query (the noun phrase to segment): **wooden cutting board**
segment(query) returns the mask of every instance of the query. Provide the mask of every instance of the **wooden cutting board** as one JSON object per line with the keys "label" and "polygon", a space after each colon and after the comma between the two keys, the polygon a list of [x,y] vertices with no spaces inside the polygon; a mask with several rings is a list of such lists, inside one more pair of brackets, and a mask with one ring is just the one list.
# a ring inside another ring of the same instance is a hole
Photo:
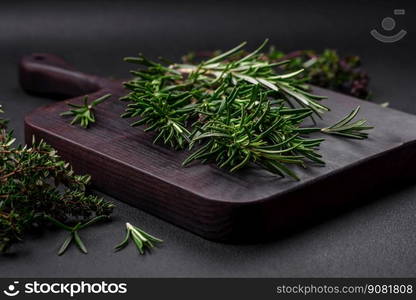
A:
{"label": "wooden cutting board", "polygon": [[[43,139],[56,148],[64,159],[72,163],[77,172],[92,174],[94,187],[106,193],[208,239],[227,242],[254,241],[273,238],[333,213],[346,206],[362,203],[385,187],[414,177],[413,171],[416,165],[416,117],[407,114],[316,87],[313,92],[329,97],[325,102],[332,110],[318,126],[332,124],[358,105],[362,107],[360,116],[367,119],[374,127],[368,140],[360,141],[329,136],[320,148],[327,166],[296,170],[302,180],[297,182],[287,178],[280,178],[253,167],[232,175],[213,166],[195,164],[184,169],[180,165],[186,156],[185,152],[174,151],[152,143],[153,133],[145,133],[142,128],[129,127],[130,120],[119,118],[126,104],[117,100],[124,92],[120,80],[114,81],[78,72],[60,58],[50,54],[33,54],[23,58],[20,64],[20,81],[23,88],[28,92],[69,99],[36,109],[25,117],[25,131],[27,142],[31,141],[32,135]],[[66,103],[81,103],[82,95],[89,94],[92,99],[110,92],[114,96],[96,108],[97,123],[86,130],[69,124],[70,119],[58,116],[67,109]]]}

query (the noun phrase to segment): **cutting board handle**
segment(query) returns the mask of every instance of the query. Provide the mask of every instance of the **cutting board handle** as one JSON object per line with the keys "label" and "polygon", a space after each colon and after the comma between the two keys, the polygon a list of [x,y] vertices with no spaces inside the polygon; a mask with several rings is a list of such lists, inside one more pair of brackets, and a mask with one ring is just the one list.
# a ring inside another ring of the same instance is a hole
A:
{"label": "cutting board handle", "polygon": [[61,99],[79,96],[95,92],[103,88],[108,84],[109,80],[96,76],[83,73],[76,70],[64,60],[56,55],[45,53],[36,53],[24,56],[21,60],[19,66],[19,77],[20,83],[23,89],[30,93],[45,95],[57,99]]}

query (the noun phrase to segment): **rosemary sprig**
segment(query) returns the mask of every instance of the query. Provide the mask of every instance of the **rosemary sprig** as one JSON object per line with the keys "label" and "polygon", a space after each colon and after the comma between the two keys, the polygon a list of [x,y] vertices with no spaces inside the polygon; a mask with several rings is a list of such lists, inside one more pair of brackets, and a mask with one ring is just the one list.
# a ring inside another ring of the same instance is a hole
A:
{"label": "rosemary sprig", "polygon": [[368,133],[363,131],[369,130],[374,128],[374,127],[366,125],[367,121],[365,120],[360,120],[353,122],[352,121],[358,113],[360,109],[360,106],[356,107],[351,113],[347,115],[342,119],[330,127],[322,128],[321,131],[325,133],[330,134],[337,135],[349,138],[360,139],[364,139],[368,137]]}
{"label": "rosemary sprig", "polygon": [[239,53],[246,44],[246,42],[242,43],[236,47],[224,53],[214,57],[196,66],[187,64],[183,64],[173,65],[174,69],[182,73],[189,73],[193,80],[200,80],[211,86],[225,78],[229,77],[232,84],[237,86],[244,82],[262,86],[267,90],[279,92],[284,99],[290,103],[291,99],[295,101],[301,106],[310,108],[318,115],[330,109],[318,102],[322,97],[316,95],[312,95],[306,92],[302,81],[297,80],[296,76],[303,72],[303,68],[298,70],[284,74],[277,74],[274,68],[287,64],[289,60],[271,63],[270,61],[261,59],[262,55],[260,52],[268,42],[267,38],[257,49],[237,60],[230,59],[234,55]]}
{"label": "rosemary sprig", "polygon": [[89,105],[88,100],[88,96],[83,97],[83,105],[78,105],[70,103],[67,104],[69,107],[74,108],[60,114],[62,116],[75,116],[71,122],[71,125],[77,123],[84,128],[88,128],[90,123],[95,123],[96,119],[93,111],[94,107],[98,105],[103,102],[111,96],[111,94],[107,94],[93,101]]}
{"label": "rosemary sprig", "polygon": [[[291,61],[273,61],[261,52],[268,40],[251,53],[244,51],[245,42],[230,50],[196,64],[187,63],[166,65],[149,60],[141,54],[137,57],[129,57],[124,60],[139,65],[139,69],[130,72],[136,77],[123,85],[130,91],[122,100],[130,102],[123,117],[128,118],[140,117],[138,121],[132,122],[132,126],[146,125],[145,131],[156,131],[154,142],[160,141],[174,149],[183,149],[187,147],[194,152],[183,162],[185,166],[197,160],[203,163],[213,163],[232,172],[236,171],[246,166],[255,164],[275,174],[282,176],[298,177],[288,165],[297,165],[305,167],[310,163],[323,165],[324,161],[318,151],[322,138],[313,138],[309,135],[317,132],[328,133],[343,132],[345,136],[356,136],[357,126],[348,132],[336,128],[325,129],[305,127],[305,121],[316,116],[321,117],[329,108],[319,102],[325,97],[311,94],[304,78],[300,76],[303,69],[283,73],[281,69]],[[364,127],[359,130],[364,131],[372,128]]]}
{"label": "rosemary sprig", "polygon": [[107,220],[109,217],[105,215],[97,216],[89,220],[84,223],[79,222],[73,227],[68,226],[48,215],[45,216],[46,219],[62,229],[66,230],[70,233],[69,235],[60,248],[57,255],[61,255],[65,253],[72,241],[74,241],[80,251],[86,254],[88,253],[87,249],[85,245],[81,239],[79,235],[79,230],[83,229],[93,224],[103,220]]}
{"label": "rosemary sprig", "polygon": [[[187,165],[194,160],[200,160],[204,163],[216,163],[218,167],[228,169],[232,172],[236,171],[251,163],[254,163],[280,176],[289,176],[297,180],[299,179],[291,169],[287,168],[285,164],[294,164],[305,166],[305,160],[311,160],[322,165],[321,156],[315,151],[324,139],[306,139],[299,135],[299,123],[312,114],[310,109],[293,109],[285,107],[281,104],[273,106],[264,96],[259,95],[260,91],[258,85],[254,85],[244,101],[242,99],[244,95],[239,91],[246,87],[241,84],[239,88],[234,88],[233,92],[225,98],[220,106],[221,110],[216,112],[215,118],[211,118],[195,131],[192,140],[191,149],[198,141],[206,141],[203,146],[199,148],[186,159],[183,164]],[[235,105],[241,105],[239,114],[235,114]],[[258,103],[253,99],[259,99]],[[199,111],[203,114],[208,112]]]}
{"label": "rosemary sprig", "polygon": [[[369,77],[366,71],[362,69],[360,56],[340,56],[335,49],[326,49],[321,53],[311,50],[298,50],[287,53],[281,51],[272,46],[263,54],[265,59],[274,62],[278,62],[290,60],[289,62],[279,67],[287,72],[295,72],[301,69],[305,70],[298,76],[312,84],[337,91],[367,100],[371,99],[371,92],[369,89]],[[190,52],[182,57],[183,62],[189,64],[203,58],[211,58],[222,53],[218,50],[216,51],[210,51]],[[242,56],[247,53],[243,51],[239,54]]]}
{"label": "rosemary sprig", "polygon": [[163,242],[162,240],[155,237],[149,234],[137,227],[130,224],[131,223],[126,223],[126,235],[122,242],[115,247],[115,250],[118,251],[126,247],[127,246],[130,239],[133,240],[134,243],[138,250],[140,254],[144,254],[146,248],[149,249],[154,247],[154,243],[159,243]]}

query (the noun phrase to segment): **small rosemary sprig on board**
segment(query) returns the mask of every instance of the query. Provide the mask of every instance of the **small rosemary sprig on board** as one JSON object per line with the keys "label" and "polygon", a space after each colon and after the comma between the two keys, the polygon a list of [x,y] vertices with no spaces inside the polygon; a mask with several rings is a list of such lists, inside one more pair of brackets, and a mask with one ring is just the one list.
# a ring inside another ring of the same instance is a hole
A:
{"label": "small rosemary sprig on board", "polygon": [[359,105],[357,108],[353,110],[350,114],[346,115],[345,117],[335,124],[329,127],[323,128],[320,130],[323,132],[329,134],[337,135],[350,138],[359,139],[364,139],[368,137],[368,133],[363,131],[369,130],[374,128],[374,127],[366,125],[367,121],[365,120],[360,120],[353,122],[352,121],[358,113],[360,109]]}
{"label": "small rosemary sprig on board", "polygon": [[149,234],[137,227],[126,222],[126,235],[122,242],[115,247],[115,250],[118,251],[126,247],[130,239],[133,241],[140,254],[144,254],[146,249],[150,249],[154,247],[154,243],[160,243],[164,241],[155,237]]}
{"label": "small rosemary sprig on board", "polygon": [[[141,54],[137,57],[129,57],[124,60],[140,65],[139,69],[130,72],[136,77],[124,84],[130,92],[120,100],[130,102],[122,117],[129,118],[139,117],[138,121],[132,122],[132,126],[146,125],[146,131],[156,131],[154,142],[159,141],[175,149],[189,148],[194,151],[183,163],[187,165],[196,160],[206,163],[214,163],[219,167],[234,172],[252,163],[278,175],[299,178],[288,165],[298,165],[305,167],[311,162],[322,165],[324,161],[318,151],[322,138],[313,138],[309,136],[313,131],[353,138],[366,137],[364,131],[372,128],[359,121],[354,123],[347,129],[342,122],[324,129],[304,127],[305,121],[321,116],[330,109],[320,102],[324,97],[312,94],[304,79],[300,77],[303,69],[282,73],[282,67],[290,62],[289,60],[274,62],[261,52],[268,40],[251,53],[243,51],[245,43],[198,64],[175,64],[167,65],[149,60]],[[358,110],[351,113],[347,118],[349,123],[356,115]]]}
{"label": "small rosemary sprig on board", "polygon": [[83,97],[83,105],[78,105],[70,103],[66,104],[73,109],[67,111],[60,114],[62,116],[74,116],[74,117],[70,124],[72,125],[78,123],[82,127],[87,129],[90,123],[95,123],[96,119],[93,111],[95,106],[99,105],[107,99],[111,97],[111,94],[107,94],[103,96],[96,99],[89,104],[88,101],[88,96]]}

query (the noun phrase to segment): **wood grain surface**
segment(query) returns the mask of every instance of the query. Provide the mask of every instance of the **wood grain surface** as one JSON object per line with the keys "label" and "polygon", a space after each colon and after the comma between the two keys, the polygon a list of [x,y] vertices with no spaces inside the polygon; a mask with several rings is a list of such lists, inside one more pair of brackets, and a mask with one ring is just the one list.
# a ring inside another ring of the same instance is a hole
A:
{"label": "wood grain surface", "polygon": [[[63,158],[72,163],[77,172],[92,174],[93,186],[106,193],[208,239],[225,242],[251,242],[274,238],[350,206],[359,204],[395,182],[411,179],[416,163],[416,120],[414,116],[319,88],[314,88],[314,93],[329,96],[324,102],[332,109],[317,126],[332,124],[358,105],[362,107],[360,115],[376,128],[371,131],[369,139],[362,141],[327,136],[320,150],[327,164],[323,167],[312,166],[307,169],[295,168],[302,181],[297,182],[287,178],[280,178],[258,168],[249,168],[232,175],[213,166],[194,164],[186,168],[180,166],[187,154],[180,151],[173,151],[163,146],[152,144],[153,133],[145,133],[141,127],[133,128],[129,126],[130,121],[119,117],[127,105],[117,99],[125,93],[119,80],[113,81],[76,71],[60,58],[50,54],[33,54],[23,58],[20,64],[20,81],[23,88],[29,92],[56,98],[72,98],[36,109],[25,117],[25,133],[28,144],[34,135],[55,147]],[[110,93],[114,96],[96,108],[97,123],[86,130],[69,124],[70,118],[60,117],[60,113],[68,109],[66,103],[81,103],[81,95],[88,94],[93,98],[106,94]]]}

